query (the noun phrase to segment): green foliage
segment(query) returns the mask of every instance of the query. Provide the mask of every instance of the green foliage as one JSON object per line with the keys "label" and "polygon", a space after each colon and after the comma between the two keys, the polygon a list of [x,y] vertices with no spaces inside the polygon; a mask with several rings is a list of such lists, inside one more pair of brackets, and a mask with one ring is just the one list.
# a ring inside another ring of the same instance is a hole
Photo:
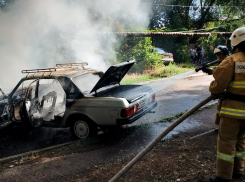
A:
{"label": "green foliage", "polygon": [[151,38],[147,37],[143,38],[139,37],[135,37],[131,38],[127,38],[123,40],[122,46],[117,46],[119,47],[115,48],[117,53],[116,52],[117,60],[120,62],[137,59],[138,60],[142,60],[142,61],[134,65],[130,71],[131,72],[137,72],[141,73],[146,69],[158,64],[161,58],[161,56],[157,54],[158,53],[154,51],[154,46],[153,48]]}
{"label": "green foliage", "polygon": [[[201,4],[197,4],[196,0],[157,0],[153,2],[156,4],[162,4],[158,6],[153,6],[153,13],[150,26],[152,32],[157,31],[162,31],[167,32],[192,30],[210,28],[219,27],[218,29],[214,29],[209,31],[226,32],[232,32],[237,28],[245,24],[244,14],[245,12],[243,7],[245,4],[245,2],[238,1],[220,0],[210,0],[200,1]],[[176,62],[190,62],[190,57],[187,52],[188,48],[187,49],[188,42],[187,38],[158,37],[153,39],[153,45],[160,47],[169,52],[173,53]],[[189,44],[193,44],[194,46],[201,45],[205,48],[207,58],[212,61],[212,60],[217,59],[213,53],[213,49],[218,45],[227,45],[228,48],[231,49],[229,39],[228,41],[229,36],[210,35],[212,37],[190,38],[189,40]],[[188,7],[178,6],[179,5],[190,6],[200,5],[203,7]],[[171,4],[176,6],[164,6],[164,4],[168,5]],[[207,6],[212,6],[211,8]]]}
{"label": "green foliage", "polygon": [[[232,32],[237,28],[245,24],[244,15],[245,12],[243,6],[245,2],[224,0],[209,0],[201,1],[199,5],[196,0],[155,0],[152,7],[153,12],[150,21],[149,32],[171,32],[188,31],[202,29],[215,28],[210,32]],[[151,50],[155,47],[163,48],[167,52],[172,52],[176,63],[191,63],[191,57],[190,57],[188,44],[191,44],[195,46],[202,45],[206,53],[205,55],[208,61],[212,61],[216,59],[216,57],[213,53],[214,48],[219,45],[226,45],[231,50],[229,35],[227,36],[212,35],[209,37],[192,38],[182,37],[157,37],[151,38],[129,37],[120,40],[121,44],[115,48],[119,62],[135,59],[145,60],[135,65],[130,71],[133,72],[138,72],[142,73],[144,69],[148,69],[153,67],[159,63],[160,58],[161,57]],[[126,31],[142,31],[142,27],[139,27],[135,24],[131,24],[123,29]],[[119,24],[115,24],[116,30],[122,30]],[[196,6],[197,4],[202,7],[183,7],[186,6]],[[172,4],[177,6],[163,6]],[[211,8],[207,6],[212,6]]]}
{"label": "green foliage", "polygon": [[188,31],[188,29],[184,28],[171,29],[167,28],[162,29],[158,28],[150,30],[150,32],[173,32],[184,31]]}
{"label": "green foliage", "polygon": [[164,75],[171,76],[179,74],[186,72],[187,71],[183,69],[174,63],[173,64],[171,63],[167,66],[166,66],[162,74]]}
{"label": "green foliage", "polygon": [[[202,28],[209,22],[219,22],[220,18],[225,19],[231,19],[235,17],[244,18],[244,9],[243,7],[245,4],[244,0],[243,2],[235,0],[234,1],[226,0],[206,0],[199,3],[195,0],[155,0],[154,3],[157,4],[162,4],[158,6],[153,6],[153,15],[152,13],[150,28],[152,29],[161,28],[174,30],[175,29],[185,28],[189,30],[198,29]],[[169,4],[177,6],[163,6],[166,5],[171,5]],[[190,7],[192,6],[201,6],[199,7]]]}
{"label": "green foliage", "polygon": [[[213,52],[215,47],[217,47],[219,45],[226,45],[226,42],[229,42],[223,37],[217,38],[217,36],[215,35],[211,35],[209,39],[210,40],[204,39],[200,39],[199,41],[200,43],[203,47],[204,48],[207,60],[208,62],[213,61],[217,59]],[[227,46],[228,48],[231,46]]]}
{"label": "green foliage", "polygon": [[188,51],[188,49],[187,45],[180,44],[176,44],[176,60],[177,58],[178,62],[185,63],[183,62],[187,63],[191,63],[192,61],[190,55]]}
{"label": "green foliage", "polygon": [[194,70],[195,68],[193,64],[191,63],[182,63],[177,65],[181,67],[181,68],[192,69]]}
{"label": "green foliage", "polygon": [[170,122],[175,119],[177,119],[187,112],[187,109],[186,112],[181,112],[176,114],[176,115],[169,117],[162,118],[160,121],[157,122],[164,122],[165,121]]}
{"label": "green foliage", "polygon": [[137,75],[139,76],[131,77],[127,77],[123,78],[123,80],[121,82],[122,85],[127,85],[129,84],[142,82],[149,81],[161,78],[162,77],[157,76],[143,75]]}
{"label": "green foliage", "polygon": [[209,106],[205,106],[205,109],[211,109],[212,108],[211,105],[207,105]]}

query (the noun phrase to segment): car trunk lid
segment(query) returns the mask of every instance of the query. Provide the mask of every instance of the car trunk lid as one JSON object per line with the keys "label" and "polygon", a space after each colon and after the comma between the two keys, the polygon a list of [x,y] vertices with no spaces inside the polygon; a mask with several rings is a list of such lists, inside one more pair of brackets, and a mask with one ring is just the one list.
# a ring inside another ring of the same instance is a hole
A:
{"label": "car trunk lid", "polygon": [[119,84],[125,75],[128,71],[133,65],[135,63],[140,61],[138,60],[130,60],[132,61],[125,62],[111,66],[102,76],[100,79],[93,88],[90,93],[94,92],[103,87],[109,86],[110,85]]}
{"label": "car trunk lid", "polygon": [[98,97],[111,97],[124,98],[130,103],[132,103],[144,97],[148,94],[152,92],[152,88],[150,86],[140,85],[120,85],[104,91],[102,91],[98,93],[97,94]]}

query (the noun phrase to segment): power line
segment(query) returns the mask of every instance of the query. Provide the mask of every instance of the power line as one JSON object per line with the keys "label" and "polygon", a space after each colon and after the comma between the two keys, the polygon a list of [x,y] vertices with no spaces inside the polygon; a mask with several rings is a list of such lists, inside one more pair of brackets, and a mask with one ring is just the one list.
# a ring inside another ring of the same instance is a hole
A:
{"label": "power line", "polygon": [[179,7],[194,8],[210,8],[208,7],[213,8],[220,8],[223,7],[221,8],[226,7],[242,7],[240,6],[215,6],[217,5],[213,6],[207,6],[197,5],[193,6],[181,5],[171,5],[161,4],[147,3],[142,3],[145,4],[149,4],[157,6],[161,6],[172,7]]}

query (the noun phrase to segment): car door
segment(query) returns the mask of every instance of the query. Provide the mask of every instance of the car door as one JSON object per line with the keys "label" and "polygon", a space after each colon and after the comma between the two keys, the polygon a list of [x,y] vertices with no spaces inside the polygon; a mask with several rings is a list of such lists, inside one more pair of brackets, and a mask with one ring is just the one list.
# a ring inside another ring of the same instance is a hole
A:
{"label": "car door", "polygon": [[27,128],[32,129],[32,128],[41,126],[42,122],[42,119],[40,111],[40,104],[38,96],[39,80],[39,79],[35,80],[34,80],[28,87],[23,105],[23,107],[21,113],[21,118],[23,122],[26,126]]}
{"label": "car door", "polygon": [[6,126],[12,122],[10,116],[10,110],[9,105],[8,98],[1,89],[0,87],[0,127]]}

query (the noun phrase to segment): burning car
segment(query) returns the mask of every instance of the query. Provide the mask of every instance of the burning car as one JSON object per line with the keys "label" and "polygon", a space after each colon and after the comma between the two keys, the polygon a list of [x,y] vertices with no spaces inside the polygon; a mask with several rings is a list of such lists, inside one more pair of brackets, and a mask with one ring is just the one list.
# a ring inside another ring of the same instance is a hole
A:
{"label": "burning car", "polygon": [[71,133],[77,138],[85,138],[89,136],[93,136],[97,134],[99,128],[129,124],[135,121],[150,111],[158,105],[155,99],[155,94],[150,86],[142,85],[120,85],[121,81],[130,68],[138,61],[134,60],[112,66],[104,73],[99,70],[84,67],[89,64],[85,63],[58,64],[54,67],[44,69],[24,70],[21,72],[27,74],[26,77],[22,78],[10,94],[6,95],[0,90],[3,94],[0,97],[0,126],[5,126],[12,122],[22,122],[29,129],[42,126],[45,127],[70,127]]}

